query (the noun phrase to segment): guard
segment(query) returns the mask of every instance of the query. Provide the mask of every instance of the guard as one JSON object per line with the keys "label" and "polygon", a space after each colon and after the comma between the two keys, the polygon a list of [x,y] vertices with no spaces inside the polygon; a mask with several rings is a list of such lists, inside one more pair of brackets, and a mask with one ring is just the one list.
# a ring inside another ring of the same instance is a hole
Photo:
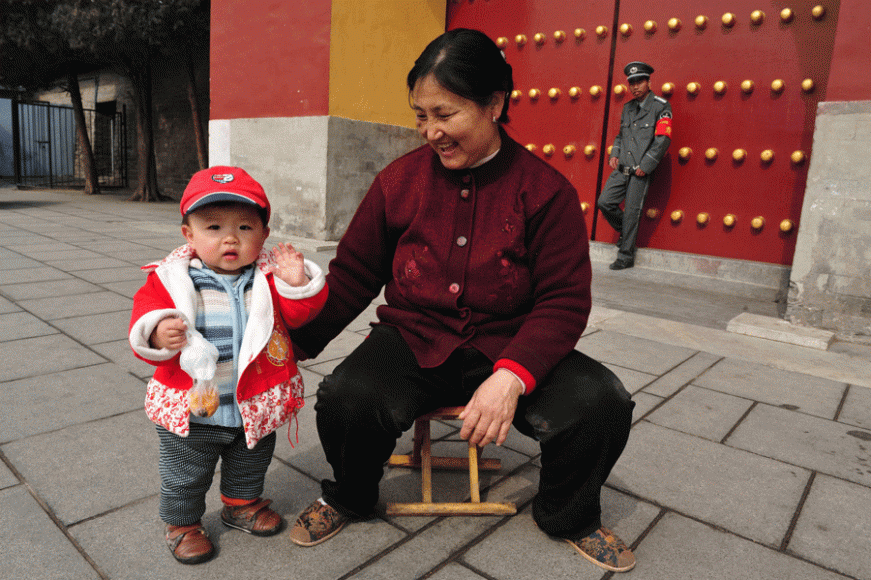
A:
{"label": "guard", "polygon": [[[672,112],[669,102],[650,91],[650,76],[655,70],[645,62],[635,61],[627,64],[624,70],[633,100],[625,104],[622,111],[620,131],[613,143],[609,165],[613,169],[598,200],[597,205],[610,226],[620,234],[617,244],[618,252],[616,261],[609,266],[611,270],[620,270],[633,267],[639,221],[652,173],[664,156],[671,142],[672,124]],[[621,210],[620,203],[625,200],[625,209]]]}

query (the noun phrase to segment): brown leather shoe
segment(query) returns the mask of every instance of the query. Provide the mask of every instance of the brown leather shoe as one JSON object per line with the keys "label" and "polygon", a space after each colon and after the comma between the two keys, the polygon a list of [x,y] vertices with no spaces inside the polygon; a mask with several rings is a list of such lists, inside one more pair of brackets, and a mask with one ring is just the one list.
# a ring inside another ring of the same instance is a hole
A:
{"label": "brown leather shoe", "polygon": [[226,526],[247,532],[256,536],[270,536],[278,533],[281,529],[283,521],[280,515],[268,507],[272,500],[261,498],[251,504],[240,506],[225,506],[221,513],[221,519]]}
{"label": "brown leather shoe", "polygon": [[183,564],[197,564],[210,560],[214,554],[214,547],[201,523],[197,523],[186,526],[177,526],[167,525],[165,538],[167,545],[175,559]]}

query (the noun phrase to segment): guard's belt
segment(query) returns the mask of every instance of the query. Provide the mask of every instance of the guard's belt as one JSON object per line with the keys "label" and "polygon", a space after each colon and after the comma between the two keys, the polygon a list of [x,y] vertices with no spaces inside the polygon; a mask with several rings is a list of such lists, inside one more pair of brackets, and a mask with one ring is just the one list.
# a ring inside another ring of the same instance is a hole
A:
{"label": "guard's belt", "polygon": [[618,171],[623,174],[628,176],[634,174],[637,168],[638,167],[633,167],[622,165],[618,165]]}

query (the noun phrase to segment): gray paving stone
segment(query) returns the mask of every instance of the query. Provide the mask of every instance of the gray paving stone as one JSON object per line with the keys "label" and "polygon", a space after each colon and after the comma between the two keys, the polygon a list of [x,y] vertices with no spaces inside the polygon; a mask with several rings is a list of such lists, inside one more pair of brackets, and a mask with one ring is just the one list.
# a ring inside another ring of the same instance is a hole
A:
{"label": "gray paving stone", "polygon": [[868,488],[819,474],[815,479],[796,526],[791,542],[787,547],[787,551],[824,566],[861,579],[871,578],[871,563],[867,556],[871,551],[871,497]]}
{"label": "gray paving stone", "polygon": [[0,271],[26,269],[35,269],[44,266],[41,262],[22,256],[11,257],[0,260]]}
{"label": "gray paving stone", "polygon": [[658,425],[717,442],[721,441],[752,405],[752,401],[726,394],[689,385],[648,416],[647,420]]}
{"label": "gray paving stone", "polygon": [[57,319],[52,321],[53,325],[69,336],[87,345],[120,340],[125,340],[128,336],[128,331],[130,319],[130,311],[125,310],[120,311]]}
{"label": "gray paving stone", "polygon": [[743,312],[728,322],[727,331],[806,347],[827,350],[834,340],[836,333],[817,328],[795,325],[783,319]]}
{"label": "gray paving stone", "polygon": [[142,287],[143,283],[141,280],[130,280],[128,281],[110,282],[101,284],[102,287],[132,299],[137,291]]}
{"label": "gray paving stone", "polygon": [[759,580],[843,580],[842,576],[788,556],[784,554],[673,513],[667,513],[657,524],[635,551],[637,565],[630,575],[639,578],[662,579],[684,578],[689,579],[722,580],[749,579]]}
{"label": "gray paving stone", "polygon": [[632,395],[632,400],[637,404],[633,410],[633,423],[636,422],[646,414],[664,401],[663,397],[652,395],[642,391]]}
{"label": "gray paving stone", "polygon": [[[153,494],[140,501],[133,502],[120,509],[74,526],[69,531],[108,576],[114,580],[166,578],[180,579],[251,578],[336,578],[353,568],[354,558],[359,557],[369,549],[382,549],[386,543],[398,537],[386,523],[368,526],[386,538],[372,538],[373,543],[382,542],[373,548],[361,537],[360,531],[346,530],[329,543],[340,542],[340,537],[349,534],[356,540],[352,556],[320,550],[316,556],[290,542],[286,530],[276,536],[260,538],[227,528],[220,521],[219,475],[217,475],[207,496],[207,511],[202,521],[217,549],[217,556],[208,563],[195,566],[181,566],[173,559],[163,540],[163,525],[158,516],[159,479],[150,481]],[[267,473],[264,496],[273,500],[270,507],[280,514],[288,525],[292,525],[298,515],[318,493],[315,482],[274,460]],[[324,570],[323,576],[316,571],[319,558]]]}
{"label": "gray paving stone", "polygon": [[[316,414],[314,410],[314,398],[306,399],[306,405],[300,410],[296,421],[287,426],[280,427],[277,432],[277,441],[274,456],[280,458],[317,481],[333,477],[332,469],[327,462],[317,433],[316,422]],[[318,497],[310,498],[311,502]]]}
{"label": "gray paving stone", "polygon": [[797,410],[824,418],[833,418],[843,396],[845,385],[837,382],[793,372],[771,368],[760,364],[725,358],[692,382],[697,385],[741,397],[791,409]]}
{"label": "gray paving stone", "polygon": [[97,241],[105,242],[105,237],[100,234],[79,230],[64,230],[60,231],[53,231],[51,237],[55,240],[73,243]]}
{"label": "gray paving stone", "polygon": [[50,320],[110,312],[124,311],[131,312],[133,301],[129,298],[107,291],[103,291],[82,295],[68,296],[61,300],[54,298],[45,298],[19,301],[19,305],[44,320]]}
{"label": "gray paving stone", "polygon": [[578,343],[576,348],[585,354],[598,361],[657,375],[664,374],[692,356],[696,352],[686,348],[666,345],[649,340],[616,333],[608,331],[601,331],[582,337]]}
{"label": "gray paving stone", "polygon": [[177,238],[173,236],[176,234],[176,226],[166,228],[168,234],[156,236],[152,234],[132,235],[125,236],[125,239],[147,246],[162,250],[165,256],[185,243],[185,241],[179,233]]}
{"label": "gray paving stone", "polygon": [[70,295],[92,293],[100,290],[100,287],[82,280],[74,279],[62,279],[64,280],[42,281],[28,283],[4,285],[0,286],[0,291],[7,297],[15,301],[31,299],[64,297]]}
{"label": "gray paving stone", "polygon": [[0,462],[0,489],[1,489],[10,487],[21,484],[15,475],[4,463]]}
{"label": "gray paving stone", "polygon": [[1,296],[0,297],[0,313],[20,312],[21,310],[16,304],[12,302]]}
{"label": "gray paving stone", "polygon": [[27,312],[10,312],[0,314],[0,342],[47,335],[52,334],[56,334],[58,331]]}
{"label": "gray paving stone", "polygon": [[757,405],[727,440],[727,445],[747,450],[762,455],[852,481],[867,486],[871,486],[871,431],[840,423],[765,405]]}
{"label": "gray paving stone", "polygon": [[[527,508],[498,529],[462,556],[462,561],[493,578],[508,580],[557,580],[566,579],[589,580],[602,578],[605,571],[588,562],[566,542],[542,533],[533,522],[531,510]],[[603,523],[629,544],[635,541],[655,518],[659,511],[656,507],[605,487],[602,495]]]}
{"label": "gray paving stone", "polygon": [[0,543],[3,547],[3,556],[0,560],[0,577],[7,579],[74,580],[100,579],[100,577],[51,520],[24,487],[20,486],[0,491]]}
{"label": "gray paving stone", "polygon": [[135,250],[106,252],[108,256],[130,263],[143,265],[161,260],[167,256],[168,252],[164,250],[160,249],[144,247],[140,247],[140,249]]}
{"label": "gray paving stone", "polygon": [[157,437],[153,425],[141,410],[91,422],[75,424],[62,429],[11,442],[0,448],[22,475],[64,523],[68,525],[122,506],[155,492],[155,483],[158,479],[157,465],[158,455]]}
{"label": "gray paving stone", "polygon": [[[3,284],[10,284],[35,282],[55,280],[72,279],[71,275],[55,268],[39,266],[41,267],[28,268],[16,270],[4,270],[1,278]],[[0,258],[1,263],[4,258]]]}
{"label": "gray paving stone", "polygon": [[3,355],[0,359],[0,382],[88,366],[105,362],[105,359],[60,333],[46,336],[10,341],[2,344]]}
{"label": "gray paving stone", "polygon": [[75,272],[83,270],[88,270],[106,268],[123,268],[132,265],[128,262],[114,258],[102,257],[90,259],[68,260],[61,261],[53,260],[45,262],[48,265],[60,269],[66,272]]}
{"label": "gray paving stone", "polygon": [[[125,339],[91,345],[91,348],[98,353],[125,370],[140,378],[146,379],[151,377],[154,373],[155,367],[135,357],[126,338]],[[144,398],[145,389],[143,385],[142,393]]]}
{"label": "gray paving stone", "polygon": [[664,397],[668,397],[700,375],[723,357],[704,352],[697,353],[644,388],[644,392]]}
{"label": "gray paving stone", "polygon": [[50,261],[62,261],[87,260],[106,257],[98,253],[67,244],[61,243],[55,243],[51,244],[33,244],[26,246],[21,246],[13,248],[25,256],[47,262]]}
{"label": "gray paving stone", "polygon": [[373,579],[378,580],[403,580],[411,578],[419,578],[449,558],[454,551],[478,537],[502,518],[489,516],[467,517],[457,516],[438,520],[435,524],[351,577],[355,580]]}
{"label": "gray paving stone", "polygon": [[81,270],[75,272],[75,276],[97,284],[109,283],[119,281],[138,280],[140,285],[144,284],[147,276],[138,266],[128,265],[124,267]]}
{"label": "gray paving stone", "polygon": [[838,418],[839,421],[868,429],[871,429],[871,389],[857,386],[851,386],[848,393],[841,411]]}
{"label": "gray paving stone", "polygon": [[605,364],[605,366],[615,373],[623,384],[625,389],[631,394],[636,393],[658,377],[655,375],[610,364]]}
{"label": "gray paving stone", "polygon": [[118,257],[118,253],[132,252],[144,250],[149,250],[153,251],[154,249],[131,241],[123,240],[114,240],[110,247],[104,242],[99,241],[79,243],[75,246],[85,249],[91,250],[100,254],[111,257]]}
{"label": "gray paving stone", "polygon": [[704,520],[727,530],[770,546],[780,546],[810,475],[803,469],[668,429],[643,421],[633,427],[626,449],[607,480],[616,487],[684,514]]}
{"label": "gray paving stone", "polygon": [[56,242],[51,243],[18,245],[6,245],[10,250],[29,257],[39,259],[45,259],[45,257],[54,255],[57,252],[62,252],[79,251],[83,248],[71,244]]}
{"label": "gray paving stone", "polygon": [[0,441],[11,441],[50,431],[55,431],[69,426],[139,409],[143,406],[145,389],[141,380],[132,376],[116,365],[110,363],[6,382],[0,390],[0,408],[16,410],[5,415],[4,421],[0,422]]}
{"label": "gray paving stone", "polygon": [[446,566],[431,576],[430,575],[430,580],[483,580],[485,577],[479,575],[468,568],[456,563],[451,563]]}
{"label": "gray paving stone", "polygon": [[15,232],[4,236],[3,243],[6,246],[33,244],[38,244],[49,243],[54,241],[51,237],[42,235],[32,232],[28,232],[22,229]]}

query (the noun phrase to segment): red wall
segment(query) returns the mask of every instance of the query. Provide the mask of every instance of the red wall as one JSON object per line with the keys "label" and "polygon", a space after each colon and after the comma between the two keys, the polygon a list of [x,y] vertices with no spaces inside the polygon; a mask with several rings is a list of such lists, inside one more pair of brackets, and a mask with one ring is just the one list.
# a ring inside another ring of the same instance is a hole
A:
{"label": "red wall", "polygon": [[211,41],[210,64],[211,120],[226,119],[272,117],[324,116],[329,114],[330,19],[331,0],[309,0],[305,2],[246,2],[242,0],[211,0]]}
{"label": "red wall", "polygon": [[871,100],[871,82],[868,75],[871,70],[871,4],[866,0],[841,0],[837,30],[826,99],[828,101],[846,101]]}

